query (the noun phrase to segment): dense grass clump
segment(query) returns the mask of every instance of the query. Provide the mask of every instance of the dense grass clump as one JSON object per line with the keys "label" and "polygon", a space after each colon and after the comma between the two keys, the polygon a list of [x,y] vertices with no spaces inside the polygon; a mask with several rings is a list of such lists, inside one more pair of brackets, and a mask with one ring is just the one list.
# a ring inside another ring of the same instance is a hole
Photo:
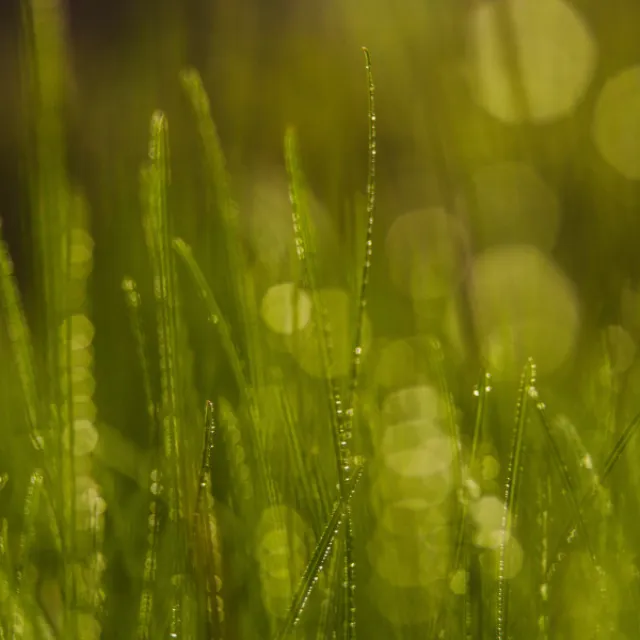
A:
{"label": "dense grass clump", "polygon": [[[92,238],[89,205],[67,170],[62,111],[66,55],[61,12],[55,3],[24,0],[23,76],[31,136],[27,145],[35,302],[24,303],[6,239],[0,235],[1,382],[0,445],[0,638],[203,638],[230,639],[340,638],[632,638],[639,628],[636,506],[637,470],[624,462],[640,421],[639,415],[623,423],[613,409],[596,435],[554,410],[553,403],[567,404],[540,375],[532,358],[524,357],[519,381],[468,364],[484,357],[456,358],[446,335],[434,331],[416,336],[395,380],[381,384],[373,370],[388,374],[381,346],[372,343],[368,303],[376,239],[377,119],[371,56],[364,48],[368,108],[367,190],[353,222],[348,297],[328,288],[313,200],[294,126],[284,132],[282,156],[289,189],[290,223],[285,283],[271,289],[247,246],[241,211],[202,80],[193,68],[179,76],[200,151],[198,160],[217,237],[187,240],[174,187],[169,119],[161,110],[151,114],[147,157],[140,171],[137,260],[108,270],[122,300],[111,312],[125,315],[124,330],[106,338],[111,321],[92,317],[99,291],[90,273],[101,238]],[[129,346],[118,373],[135,387],[132,404],[113,393],[98,361],[122,342]],[[113,405],[125,405],[126,424],[113,426],[101,418]],[[603,411],[615,404],[613,374],[600,385]]]}

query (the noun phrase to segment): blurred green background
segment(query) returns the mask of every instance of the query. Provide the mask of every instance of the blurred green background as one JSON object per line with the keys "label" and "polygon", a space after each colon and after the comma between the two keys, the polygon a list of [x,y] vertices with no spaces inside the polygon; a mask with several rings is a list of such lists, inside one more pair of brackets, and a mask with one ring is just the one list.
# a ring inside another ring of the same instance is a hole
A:
{"label": "blurred green background", "polygon": [[[128,637],[133,630],[145,543],[146,484],[150,453],[139,361],[121,284],[126,275],[136,279],[144,302],[154,299],[140,213],[140,165],[147,159],[150,114],[162,108],[169,121],[171,180],[169,207],[177,234],[191,245],[240,341],[221,225],[203,164],[197,127],[178,78],[183,67],[198,68],[208,93],[240,210],[242,244],[255,285],[265,369],[278,369],[285,388],[298,384],[320,404],[318,356],[290,346],[293,322],[278,286],[296,279],[283,147],[284,128],[294,124],[299,137],[301,159],[313,198],[312,215],[318,234],[320,287],[342,291],[328,303],[334,313],[338,358],[346,372],[362,240],[367,169],[367,95],[361,48],[365,44],[373,55],[377,105],[377,206],[363,385],[364,412],[357,443],[372,462],[372,486],[383,463],[385,406],[386,397],[435,381],[425,336],[436,336],[443,346],[446,373],[467,449],[471,435],[473,387],[484,364],[493,372],[497,390],[484,457],[503,474],[486,474],[483,493],[501,495],[519,372],[529,355],[538,362],[540,385],[581,491],[591,480],[586,451],[600,464],[640,404],[637,342],[640,337],[640,39],[640,6],[629,0],[515,0],[329,1],[71,0],[61,3],[66,51],[61,112],[68,179],[87,200],[86,230],[94,247],[85,310],[94,327],[95,404],[99,437],[94,470],[108,500],[106,587],[112,613],[102,621],[104,637]],[[20,1],[5,0],[0,7],[0,215],[29,319],[36,333],[42,328],[42,293],[34,264],[29,148],[35,133],[22,80]],[[368,586],[361,591],[362,638],[422,637],[421,597],[439,598],[407,569],[415,557],[395,561],[369,549],[392,545],[366,529],[379,516],[363,497],[358,564]],[[637,632],[637,473],[633,461],[640,451],[633,442],[611,483],[616,525],[604,524],[602,547],[613,582],[626,566],[628,593],[607,592],[612,624],[592,637],[634,637]],[[220,517],[228,549],[232,627],[240,637],[263,637],[264,628],[239,622],[254,609],[247,549],[253,535],[232,500],[233,478],[222,446],[214,491],[223,505]],[[196,295],[183,296],[190,340],[181,356],[194,373],[189,403],[197,416],[205,399],[227,398],[236,409],[241,400],[222,349],[212,336]],[[13,414],[19,398],[5,334],[0,340],[4,424],[11,435],[0,446],[11,479],[31,473]],[[588,638],[588,596],[574,596],[574,583],[560,587],[554,607],[557,637]],[[527,605],[527,586],[518,591],[524,619],[536,622]],[[383,490],[397,495],[416,489],[399,484]],[[20,505],[24,492],[16,484],[9,495]],[[153,308],[143,306],[143,321],[153,325]],[[534,436],[529,455],[540,455],[542,445]],[[559,501],[556,529],[563,529],[563,506]],[[536,519],[525,500],[524,523]],[[533,568],[526,564],[522,584],[528,585]],[[533,486],[524,493],[533,501],[540,493]],[[573,601],[581,613],[563,615]],[[306,444],[315,447],[318,424]],[[415,600],[397,594],[412,588]],[[302,343],[315,337],[302,331]]]}

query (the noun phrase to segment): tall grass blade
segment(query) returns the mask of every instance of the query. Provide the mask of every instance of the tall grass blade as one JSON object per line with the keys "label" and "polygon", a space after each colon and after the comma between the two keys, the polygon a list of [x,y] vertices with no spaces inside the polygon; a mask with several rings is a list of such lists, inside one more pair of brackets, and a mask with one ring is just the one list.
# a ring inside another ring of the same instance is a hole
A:
{"label": "tall grass blade", "polygon": [[61,4],[37,0],[22,0],[22,9],[24,44],[24,78],[27,91],[27,104],[33,106],[30,115],[33,136],[30,142],[29,158],[32,168],[29,186],[35,243],[37,283],[43,293],[39,310],[46,363],[44,383],[40,390],[43,400],[41,418],[57,447],[57,456],[47,456],[46,471],[60,480],[55,486],[62,524],[65,605],[63,611],[65,633],[71,638],[77,637],[76,594],[76,577],[72,560],[75,552],[76,524],[76,508],[73,412],[73,392],[70,373],[71,353],[71,326],[66,291],[70,274],[70,221],[73,205],[66,170],[66,154],[62,116],[65,74],[67,70],[66,47]]}
{"label": "tall grass blade", "polygon": [[530,359],[522,374],[516,412],[516,418],[512,436],[512,441],[504,493],[504,507],[501,524],[501,532],[498,559],[497,576],[496,623],[496,640],[505,640],[508,634],[508,599],[509,591],[505,574],[505,568],[507,544],[514,528],[516,502],[520,483],[522,444],[525,425],[527,419],[529,400],[535,388],[536,375],[535,370],[535,365]]}
{"label": "tall grass blade", "polygon": [[[370,54],[367,48],[362,47],[365,58],[368,89],[368,159],[367,182],[367,200],[366,211],[367,219],[365,249],[357,311],[355,335],[353,344],[350,386],[347,401],[346,419],[340,435],[340,442],[343,470],[347,471],[353,457],[348,444],[352,438],[354,415],[362,354],[363,331],[373,248],[373,234],[376,199],[376,159],[377,153],[375,91]],[[350,640],[356,636],[355,578],[355,563],[353,557],[353,532],[351,508],[347,505],[346,516],[344,574],[346,590],[345,596],[346,614],[343,630],[343,637]]]}
{"label": "tall grass blade", "polygon": [[62,12],[58,3],[52,3],[41,0],[22,0],[24,78],[27,92],[26,104],[32,105],[33,147],[30,151],[30,193],[37,250],[35,254],[42,285],[43,303],[41,311],[46,335],[48,382],[53,385],[59,378],[58,333],[61,320],[63,287],[63,245],[68,213],[68,185],[65,170],[65,149],[62,123],[63,81],[65,69],[65,51]]}
{"label": "tall grass blade", "polygon": [[369,51],[363,47],[363,51],[365,56],[368,87],[368,152],[367,197],[366,211],[367,219],[364,261],[362,268],[355,335],[353,346],[351,374],[347,414],[347,429],[351,428],[358,384],[361,361],[364,320],[367,301],[367,296],[373,250],[373,239],[374,219],[376,204],[376,168],[377,146],[375,100],[375,89],[371,65],[371,59]]}
{"label": "tall grass blade", "polygon": [[158,334],[158,344],[160,363],[161,411],[164,455],[167,468],[170,521],[177,522],[183,518],[183,507],[181,459],[181,428],[177,397],[178,380],[177,329],[176,309],[177,299],[175,272],[170,242],[171,234],[167,205],[167,194],[170,180],[169,169],[168,127],[165,115],[156,111],[151,121],[149,152],[149,164],[143,172],[144,224],[154,280]]}

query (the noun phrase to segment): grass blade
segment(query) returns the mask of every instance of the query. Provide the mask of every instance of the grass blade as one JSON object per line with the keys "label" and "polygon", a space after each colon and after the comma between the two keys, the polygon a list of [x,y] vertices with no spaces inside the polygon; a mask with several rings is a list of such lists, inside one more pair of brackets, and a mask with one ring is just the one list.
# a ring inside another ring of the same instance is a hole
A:
{"label": "grass blade", "polygon": [[515,510],[520,481],[521,459],[523,437],[531,391],[535,389],[535,364],[530,360],[524,369],[521,380],[517,406],[515,426],[513,431],[511,448],[504,494],[504,507],[501,525],[501,533],[498,558],[497,579],[496,628],[496,640],[505,640],[508,633],[508,587],[506,583],[505,568],[507,543],[512,533],[515,520]]}
{"label": "grass blade", "polygon": [[194,515],[194,538],[195,542],[193,560],[195,571],[200,580],[199,597],[204,597],[206,601],[204,618],[207,622],[207,638],[223,638],[224,602],[222,594],[222,558],[218,533],[219,529],[215,513],[215,506],[211,488],[211,463],[214,444],[215,426],[214,406],[211,402],[207,401],[205,409],[204,442],[196,500],[196,509]]}
{"label": "grass blade", "polygon": [[341,497],[335,504],[330,517],[316,546],[313,554],[305,570],[284,623],[276,636],[276,640],[284,640],[298,623],[312,591],[318,580],[318,576],[324,567],[338,533],[347,514],[348,506],[363,472],[363,467],[359,466],[355,471],[349,493],[346,498]]}
{"label": "grass blade", "polygon": [[594,548],[591,543],[583,517],[581,507],[576,488],[572,480],[567,466],[563,459],[557,444],[552,434],[549,422],[546,413],[546,406],[539,398],[536,390],[535,397],[537,399],[536,406],[536,410],[543,428],[544,433],[552,453],[552,458],[559,472],[573,512],[573,516],[574,520],[577,524],[577,529],[583,536],[591,559],[595,566],[599,566],[597,560]]}
{"label": "grass blade", "polygon": [[[214,191],[214,200],[223,223],[229,275],[243,324],[248,353],[258,354],[257,344],[254,340],[254,333],[251,329],[252,318],[250,311],[252,306],[246,280],[249,269],[242,251],[242,240],[239,233],[238,222],[238,208],[232,197],[225,157],[216,126],[211,115],[210,104],[200,76],[195,69],[184,69],[180,75],[180,80],[194,112],[203,147],[205,163],[210,177],[209,185]],[[257,380],[257,369],[252,372]],[[253,366],[251,360],[248,366]]]}
{"label": "grass blade", "polygon": [[14,277],[13,264],[7,247],[2,236],[2,226],[0,222],[0,303],[5,311],[7,329],[25,402],[26,420],[33,446],[37,450],[42,450],[44,446],[44,441],[38,429],[38,395],[34,364],[34,355],[30,332]]}
{"label": "grass blade", "polygon": [[125,301],[129,310],[130,323],[136,344],[137,355],[141,368],[144,397],[149,421],[150,436],[149,441],[153,447],[157,444],[156,405],[153,398],[149,363],[149,359],[147,355],[147,343],[140,315],[141,298],[135,280],[129,277],[125,277],[122,282],[122,288],[125,295]]}
{"label": "grass blade", "polygon": [[144,223],[154,279],[160,364],[162,430],[165,462],[168,466],[169,511],[171,521],[176,522],[182,518],[183,512],[181,460],[181,425],[178,413],[177,392],[178,361],[177,354],[176,305],[177,301],[175,275],[170,242],[170,224],[167,208],[167,193],[170,179],[169,168],[168,127],[166,118],[162,112],[155,112],[151,121],[149,152],[149,164],[143,172],[144,200]]}
{"label": "grass blade", "polygon": [[[599,483],[594,485],[590,491],[582,497],[579,506],[579,512],[582,513],[587,506],[597,497],[600,487],[610,475],[623,454],[632,438],[637,431],[640,424],[640,412],[629,422],[612,448],[605,461]],[[553,576],[566,556],[566,548],[572,544],[577,538],[577,533],[579,524],[573,519],[569,523],[561,538],[547,572],[547,581]]]}
{"label": "grass blade", "polygon": [[315,262],[315,244],[311,225],[304,178],[300,165],[296,134],[292,127],[285,133],[285,160],[289,182],[293,229],[297,256],[302,268],[303,278],[311,293],[314,323],[318,330],[318,338],[327,387],[329,401],[332,408],[331,414],[334,449],[337,463],[337,472],[341,491],[346,491],[345,470],[347,476],[349,471],[349,461],[346,455],[346,440],[341,438],[344,421],[344,413],[341,394],[334,376],[333,353],[333,342],[328,318],[319,296]]}
{"label": "grass blade", "polygon": [[[209,322],[217,327],[223,348],[236,378],[236,382],[241,393],[246,395],[251,388],[244,372],[245,368],[233,341],[228,323],[225,319],[212,291],[203,273],[194,257],[190,246],[183,240],[175,237],[172,244],[174,249],[183,262],[195,286],[197,293],[206,306]],[[247,404],[252,405],[253,400]]]}

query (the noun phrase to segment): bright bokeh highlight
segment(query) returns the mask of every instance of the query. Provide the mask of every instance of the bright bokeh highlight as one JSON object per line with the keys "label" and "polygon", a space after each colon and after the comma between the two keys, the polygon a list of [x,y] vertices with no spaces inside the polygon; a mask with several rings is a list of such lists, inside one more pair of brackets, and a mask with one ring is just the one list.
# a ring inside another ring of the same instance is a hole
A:
{"label": "bright bokeh highlight", "polygon": [[605,161],[627,179],[638,180],[640,176],[640,65],[625,69],[607,81],[600,93],[594,113],[593,126],[593,136],[596,147]]}
{"label": "bright bokeh highlight", "polygon": [[[506,123],[518,123],[527,119],[535,123],[542,123],[570,115],[583,98],[593,75],[596,59],[596,44],[585,22],[574,6],[563,0],[504,0],[491,2],[477,2],[469,15],[469,64],[472,83],[476,99],[492,116]],[[523,100],[519,102],[513,80],[513,69],[521,88]],[[512,41],[515,52],[511,50],[508,40]]]}
{"label": "bright bokeh highlight", "polygon": [[529,357],[533,358],[540,372],[550,372],[561,366],[572,354],[580,328],[580,317],[577,297],[572,283],[546,255],[530,245],[512,245],[489,249],[474,261],[471,294],[473,312],[480,346],[494,376],[517,377]]}
{"label": "bright bokeh highlight", "polygon": [[297,287],[294,283],[287,282],[270,287],[263,297],[261,307],[261,314],[264,321],[273,332],[283,335],[291,335],[307,326],[311,318],[312,303],[309,294]]}

